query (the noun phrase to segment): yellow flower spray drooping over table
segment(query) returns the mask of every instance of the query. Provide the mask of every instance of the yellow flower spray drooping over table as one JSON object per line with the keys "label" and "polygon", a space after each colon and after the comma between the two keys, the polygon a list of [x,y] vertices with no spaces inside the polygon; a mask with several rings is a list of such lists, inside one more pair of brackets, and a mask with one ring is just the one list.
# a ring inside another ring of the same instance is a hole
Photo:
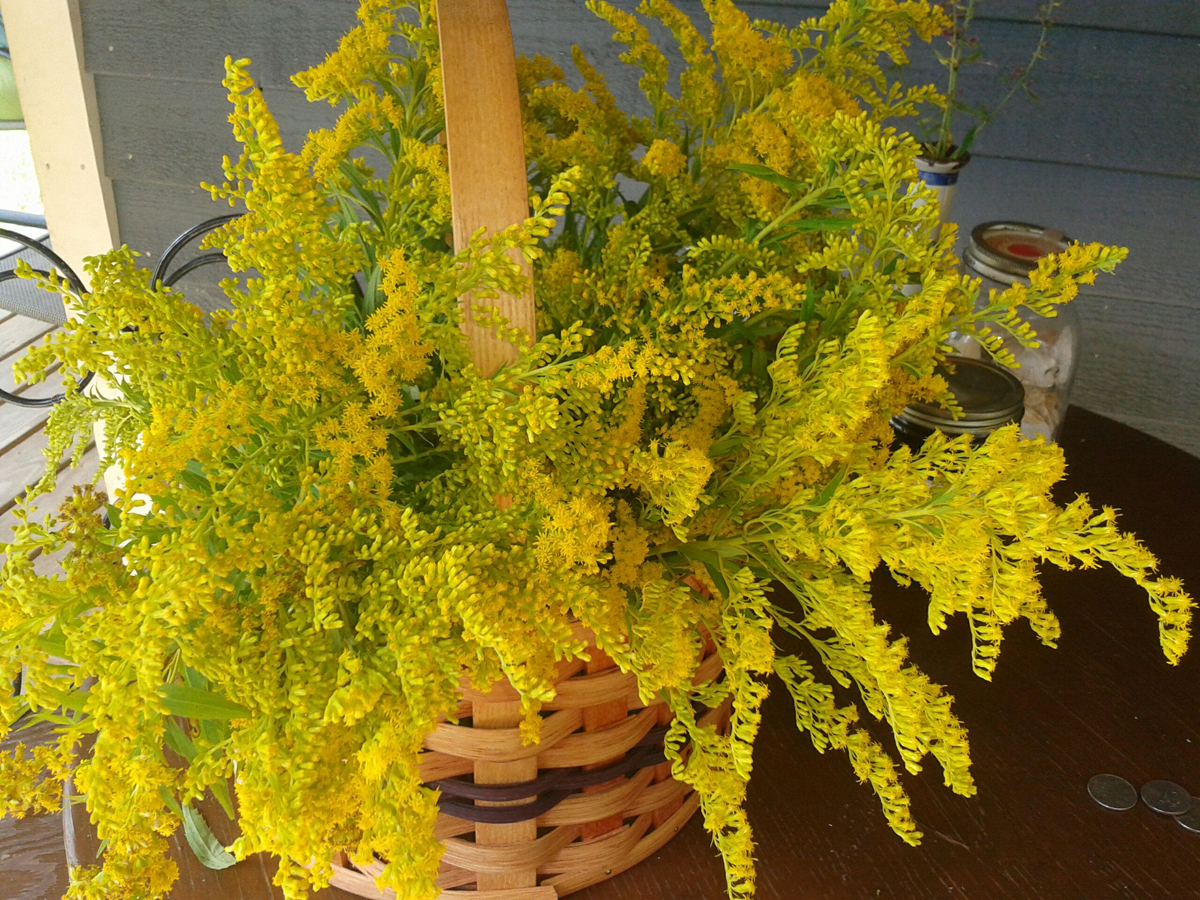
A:
{"label": "yellow flower spray drooping over table", "polygon": [[[72,898],[163,897],[176,876],[165,850],[187,804],[208,790],[224,802],[233,773],[242,835],[233,854],[273,853],[289,899],[328,882],[334,852],[387,861],[378,883],[410,898],[436,897],[435,794],[421,785],[417,757],[430,727],[456,710],[463,673],[481,687],[505,675],[522,697],[526,738],[533,741],[560,662],[585,652],[572,623],[592,628],[601,648],[676,714],[665,743],[676,777],[699,789],[704,820],[725,860],[731,897],[754,894],[754,844],[743,806],[762,700],[777,675],[817,750],[843,749],[902,840],[920,840],[900,778],[934,758],[953,792],[973,794],[966,733],[945,693],[906,658],[906,641],[874,616],[869,577],[881,566],[927,590],[933,631],[957,614],[971,627],[975,673],[990,679],[1006,626],[1022,618],[1051,646],[1060,628],[1039,592],[1037,567],[1113,565],[1147,591],[1169,662],[1187,645],[1191,600],[1176,580],[1157,577],[1154,556],[1081,497],[1060,508],[1049,496],[1064,470],[1061,450],[1004,428],[980,447],[934,435],[919,453],[893,449],[888,417],[913,399],[950,399],[934,370],[954,329],[998,348],[1001,330],[1032,339],[1012,308],[1048,311],[1124,258],[1124,250],[1088,244],[1043,262],[1032,282],[975,306],[978,283],[957,273],[951,228],[934,237],[938,210],[914,177],[915,142],[882,123],[934,97],[889,83],[883,67],[946,24],[927,2],[835,2],[826,15],[791,29],[751,22],[727,0],[706,0],[712,45],[666,0],[643,0],[639,17],[598,1],[588,6],[614,27],[649,103],[647,116],[628,116],[578,51],[579,89],[544,57],[519,65],[532,206],[528,221],[452,253],[434,4],[364,0],[358,26],[327,61],[296,79],[312,99],[346,104],[338,123],[289,153],[245,61],[227,63],[233,129],[244,150],[212,193],[249,210],[210,239],[242,275],[225,283],[230,306],[207,317],[175,291],[152,284],[127,248],[92,260],[81,316],[20,364],[29,376],[60,360],[68,397],[51,415],[49,459],[84,445],[98,420],[127,484],[111,499],[84,488],[48,520],[19,516],[0,574],[0,664],[7,679],[26,666],[26,693],[0,699],[6,723],[28,712],[61,726],[55,745],[0,757],[0,786],[9,815],[54,808],[80,742],[96,738],[75,776],[106,848],[101,866],[75,871]],[[459,324],[458,298],[520,291],[513,248],[535,263],[538,329],[515,362],[486,379],[473,367]],[[676,82],[645,21],[656,18],[674,35],[686,64]],[[106,400],[73,389],[86,370],[110,371],[123,396]],[[716,643],[726,675],[714,684],[692,684],[706,640]],[[701,711],[732,701],[729,734],[699,725]],[[858,721],[878,718],[893,734],[887,750]],[[777,651],[774,635],[799,637],[804,656]],[[43,574],[36,556],[59,554],[62,572]]]}

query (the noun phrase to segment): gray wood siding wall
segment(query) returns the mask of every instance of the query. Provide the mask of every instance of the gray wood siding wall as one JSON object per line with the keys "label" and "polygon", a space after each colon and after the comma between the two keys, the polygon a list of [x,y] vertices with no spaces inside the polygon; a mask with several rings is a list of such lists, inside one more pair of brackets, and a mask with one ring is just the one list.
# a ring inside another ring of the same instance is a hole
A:
{"label": "gray wood siding wall", "polygon": [[[1078,240],[1098,240],[1130,247],[1130,260],[1079,299],[1085,344],[1074,401],[1200,454],[1200,0],[1067,0],[1049,54],[1035,77],[1039,103],[1012,105],[978,142],[955,201],[954,217],[965,231],[987,219],[1013,218],[1057,227]],[[200,181],[219,181],[221,156],[236,150],[227,125],[228,106],[220,82],[224,55],[253,58],[253,70],[281,124],[286,144],[296,150],[308,130],[333,120],[329,106],[308,104],[288,80],[291,74],[321,60],[353,22],[355,3],[350,0],[82,0],[85,63],[95,77],[107,174],[113,179],[121,240],[155,260],[173,235],[222,209],[197,187]],[[570,46],[578,43],[606,73],[621,100],[635,104],[636,76],[620,63],[607,26],[590,15],[581,0],[510,0],[515,40],[521,53],[542,53],[569,65]],[[1036,38],[1035,0],[989,0],[977,28],[981,41],[1003,68],[1019,64]],[[795,23],[824,7],[804,0],[760,0],[741,4],[751,15]],[[972,97],[994,98],[998,86],[980,69],[964,80]],[[937,68],[928,52],[915,52],[909,80],[936,79]],[[703,19],[699,0],[681,0],[680,7]],[[632,9],[636,0],[618,0],[617,5]]]}

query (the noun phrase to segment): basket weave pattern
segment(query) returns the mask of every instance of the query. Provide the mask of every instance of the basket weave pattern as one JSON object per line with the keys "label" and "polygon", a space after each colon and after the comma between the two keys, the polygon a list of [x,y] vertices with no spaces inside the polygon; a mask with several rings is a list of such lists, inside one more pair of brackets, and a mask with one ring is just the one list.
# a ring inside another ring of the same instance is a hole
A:
{"label": "basket weave pattern", "polygon": [[[473,727],[483,704],[515,705],[519,695],[504,682],[485,694],[464,686],[458,726],[442,722],[426,739],[421,764],[423,781],[441,791],[435,835],[446,847],[437,882],[445,898],[550,900],[610,878],[653,854],[678,832],[698,808],[699,799],[689,787],[673,779],[661,745],[672,715],[662,701],[640,702],[634,676],[619,671],[602,652],[591,647],[592,664],[578,660],[560,666],[556,697],[544,706],[541,742],[524,746],[518,727]],[[361,897],[385,899],[395,896],[374,885],[384,863],[355,866],[341,853],[334,861],[333,885]],[[536,759],[536,777],[513,783],[481,783],[481,765],[529,763],[530,771]],[[695,676],[698,684],[720,675],[720,658],[710,644]],[[485,829],[520,828],[525,823],[528,840],[485,841]],[[707,710],[701,721],[722,730],[728,726],[728,706]]]}

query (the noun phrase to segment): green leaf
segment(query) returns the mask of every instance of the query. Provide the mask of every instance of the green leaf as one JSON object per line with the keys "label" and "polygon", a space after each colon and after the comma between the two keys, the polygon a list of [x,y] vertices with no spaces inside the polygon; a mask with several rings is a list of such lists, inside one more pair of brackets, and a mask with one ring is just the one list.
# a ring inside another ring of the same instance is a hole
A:
{"label": "green leaf", "polygon": [[810,507],[821,508],[828,504],[845,478],[848,472],[848,466],[844,466],[813,500],[808,504]]}
{"label": "green leaf", "polygon": [[202,467],[194,460],[188,462],[184,470],[178,476],[179,481],[189,488],[206,496],[210,496],[213,490],[209,481],[203,473]]}
{"label": "green leaf", "polygon": [[[211,718],[205,718],[200,721],[201,736],[210,744],[215,745],[221,743],[229,734],[229,729],[226,721],[218,721]],[[207,691],[208,681],[203,675],[191,667],[184,665],[182,672],[186,686],[200,690]]]}
{"label": "green leaf", "polygon": [[183,815],[182,808],[176,799],[165,785],[160,784],[158,789],[161,797],[171,811],[182,819]]}
{"label": "green leaf", "polygon": [[186,840],[200,863],[208,868],[216,870],[228,868],[235,864],[236,860],[215,837],[202,815],[189,804],[182,807],[182,815]]}
{"label": "green leaf", "polygon": [[182,674],[186,685],[193,688],[204,690],[208,688],[208,681],[200,672],[189,666],[185,665],[182,669]]}
{"label": "green leaf", "polygon": [[233,819],[235,814],[233,805],[228,788],[228,783],[224,780],[217,780],[210,788],[215,798],[229,817]]}
{"label": "green leaf", "polygon": [[816,292],[810,283],[806,288],[806,294],[800,310],[800,320],[807,322],[812,318],[816,307],[817,296]]}
{"label": "green leaf", "polygon": [[166,717],[166,722],[164,739],[167,746],[185,760],[190,763],[196,755],[196,750],[193,742],[180,726],[174,717]]}
{"label": "green leaf", "polygon": [[721,571],[719,563],[715,564],[707,559],[703,559],[702,562],[710,578],[720,594],[722,598],[728,597],[730,592],[726,581]]}
{"label": "green leaf", "polygon": [[979,125],[975,124],[969,129],[960,145],[954,154],[955,158],[960,158],[968,153],[978,133]]}
{"label": "green leaf", "polygon": [[779,240],[803,232],[847,230],[858,224],[859,220],[854,218],[810,218],[808,219],[797,219],[775,233],[774,239]]}
{"label": "green leaf", "polygon": [[380,304],[379,297],[383,273],[381,266],[376,266],[371,271],[364,290],[362,303],[364,320],[376,311]]}
{"label": "green leaf", "polygon": [[34,642],[36,648],[48,655],[64,659],[66,658],[66,639],[56,622],[54,627],[37,637]]}
{"label": "green leaf", "polygon": [[765,166],[754,164],[733,163],[728,166],[729,170],[743,173],[775,185],[790,192],[802,192],[808,190],[808,185],[803,182],[785,176]]}
{"label": "green leaf", "polygon": [[[816,200],[807,203],[805,208],[842,209],[842,210],[849,209],[849,203],[844,195],[839,194],[826,199]],[[873,191],[868,191],[864,193],[864,197],[871,197],[878,196],[881,192]]]}
{"label": "green leaf", "polygon": [[53,699],[62,710],[69,711],[82,715],[88,695],[86,689],[60,690],[49,685],[41,684],[39,692]]}
{"label": "green leaf", "polygon": [[[36,711],[30,711],[25,718],[27,723],[11,727],[14,732],[19,732],[41,723],[47,723],[64,726],[73,726],[79,724],[76,720],[66,716],[43,709]],[[22,711],[19,706],[17,712]],[[26,703],[24,709],[28,708]]]}
{"label": "green leaf", "polygon": [[179,684],[169,684],[160,686],[160,692],[164,696],[168,710],[172,714],[194,719],[230,719],[248,717],[250,712],[244,707],[210,691]]}

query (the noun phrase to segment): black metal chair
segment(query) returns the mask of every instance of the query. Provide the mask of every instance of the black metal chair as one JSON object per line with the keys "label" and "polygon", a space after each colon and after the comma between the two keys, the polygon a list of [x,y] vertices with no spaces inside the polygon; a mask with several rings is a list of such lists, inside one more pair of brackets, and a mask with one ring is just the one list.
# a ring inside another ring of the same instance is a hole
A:
{"label": "black metal chair", "polygon": [[160,283],[165,287],[172,287],[188,274],[204,266],[225,262],[224,254],[219,251],[208,251],[188,261],[169,274],[170,265],[188,243],[211,232],[222,225],[240,217],[242,213],[232,213],[211,218],[183,232],[169,244],[153,272],[152,283]]}
{"label": "black metal chair", "polygon": [[[214,217],[186,230],[168,245],[152,274],[152,282],[167,287],[172,287],[189,274],[202,267],[224,262],[224,254],[219,251],[204,252],[171,270],[171,265],[190,242],[239,217],[238,212]],[[18,279],[15,269],[15,260],[28,254],[42,257],[66,280],[72,291],[83,297],[88,291],[78,274],[59,256],[52,251],[45,241],[8,229],[0,228],[0,238],[13,242],[23,249],[13,251],[0,261],[13,260],[13,267],[0,273],[0,286]],[[59,297],[37,290],[42,300],[31,301],[28,296],[20,297],[0,291],[0,307],[54,324],[63,324],[68,316]],[[24,407],[51,407],[65,398],[62,393],[46,397],[30,397],[0,389],[0,401]],[[8,224],[31,226],[44,225],[44,220],[25,214],[0,212],[0,220]],[[95,375],[89,372],[80,386],[85,388]],[[33,267],[36,273],[48,277],[48,269]]]}
{"label": "black metal chair", "polygon": [[[42,241],[9,229],[0,228],[0,238],[15,243],[48,261],[75,293],[81,296],[87,293],[85,286],[76,272]],[[32,397],[14,394],[0,388],[0,401],[24,407],[43,408],[53,406],[65,398],[61,393],[45,397]],[[15,267],[0,273],[0,285],[19,279]],[[27,302],[13,305],[14,311],[25,314]],[[81,388],[88,386],[95,373],[88,373],[80,384]],[[55,295],[39,292],[46,297],[52,297],[61,308],[63,302]],[[33,268],[37,274],[48,277],[49,271],[43,268]],[[14,259],[22,254],[14,252],[5,259]],[[60,323],[67,321],[64,307]],[[44,315],[34,316],[53,322]],[[9,306],[0,300],[0,306]]]}

